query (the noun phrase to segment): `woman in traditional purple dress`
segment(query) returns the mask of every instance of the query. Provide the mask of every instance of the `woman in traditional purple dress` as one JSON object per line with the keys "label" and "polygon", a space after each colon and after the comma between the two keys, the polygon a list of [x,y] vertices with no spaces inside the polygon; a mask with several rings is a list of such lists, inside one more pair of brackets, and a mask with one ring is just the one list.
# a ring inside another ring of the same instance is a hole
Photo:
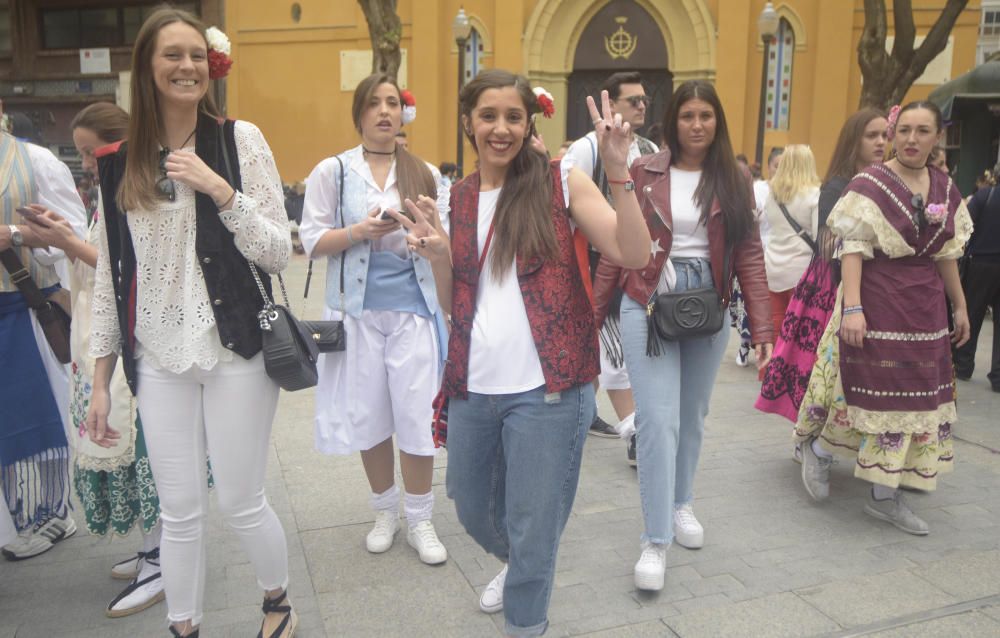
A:
{"label": "woman in traditional purple dress", "polygon": [[853,176],[872,164],[882,162],[886,147],[886,119],[881,111],[867,107],[855,113],[843,125],[829,168],[820,192],[817,242],[821,253],[815,256],[795,289],[779,331],[779,337],[765,374],[760,395],[754,405],[758,410],[779,415],[795,423],[816,357],[817,346],[831,315],[840,278],[838,263],[832,260],[834,237],[826,225],[827,219]]}
{"label": "woman in traditional purple dress", "polygon": [[[839,250],[843,273],[832,316],[819,344],[819,352],[800,411],[794,436],[802,445],[803,483],[811,496],[818,501],[828,496],[830,451],[855,458],[855,477],[874,483],[863,511],[911,534],[926,535],[929,527],[904,502],[899,486],[929,491],[935,489],[938,474],[953,469],[951,426],[956,421],[951,343],[962,345],[969,337],[969,322],[956,264],[972,231],[972,223],[960,193],[949,176],[926,162],[943,131],[941,111],[929,102],[913,102],[889,115],[890,139],[894,139],[895,156],[884,164],[875,164],[854,177],[826,223],[842,243]],[[951,304],[955,331],[949,332],[947,299]]]}

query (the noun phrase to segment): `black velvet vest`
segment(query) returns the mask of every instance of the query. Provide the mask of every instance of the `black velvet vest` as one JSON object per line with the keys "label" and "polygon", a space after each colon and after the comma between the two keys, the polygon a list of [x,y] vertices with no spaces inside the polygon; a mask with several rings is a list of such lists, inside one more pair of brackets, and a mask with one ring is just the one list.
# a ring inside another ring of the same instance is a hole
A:
{"label": "black velvet vest", "polygon": [[[196,197],[196,253],[205,282],[222,345],[248,360],[261,350],[261,334],[257,316],[263,302],[246,260],[236,247],[233,234],[222,223],[218,209],[209,195],[197,192]],[[133,394],[137,393],[138,380],[135,357],[136,277],[136,256],[125,213],[117,208],[117,193],[125,170],[126,143],[97,155],[110,263],[120,328],[122,360],[129,386]],[[225,143],[231,163],[231,185],[238,190],[242,189],[234,132],[234,121],[226,120],[221,123],[212,116],[200,113],[195,138],[197,155],[211,168],[224,178],[229,179],[221,143]],[[270,276],[258,269],[267,292],[271,294]]]}

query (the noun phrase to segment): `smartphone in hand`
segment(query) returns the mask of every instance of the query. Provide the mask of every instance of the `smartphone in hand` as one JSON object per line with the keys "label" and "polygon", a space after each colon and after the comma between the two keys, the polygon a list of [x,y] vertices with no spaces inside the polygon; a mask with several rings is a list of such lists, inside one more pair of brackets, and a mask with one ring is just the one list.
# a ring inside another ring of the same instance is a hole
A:
{"label": "smartphone in hand", "polygon": [[[382,209],[382,213],[378,218],[379,220],[390,221],[396,221],[387,211],[389,209]],[[406,210],[396,211],[401,213],[404,216],[413,221],[412,215]]]}
{"label": "smartphone in hand", "polygon": [[47,219],[38,214],[34,209],[27,207],[19,207],[15,210],[29,222],[32,222],[44,227],[49,227],[49,223]]}

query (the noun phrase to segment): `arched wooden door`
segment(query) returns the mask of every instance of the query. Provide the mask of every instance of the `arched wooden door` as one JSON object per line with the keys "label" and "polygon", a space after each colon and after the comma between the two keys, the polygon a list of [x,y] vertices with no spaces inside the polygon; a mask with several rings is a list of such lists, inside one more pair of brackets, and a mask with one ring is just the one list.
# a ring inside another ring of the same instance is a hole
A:
{"label": "arched wooden door", "polygon": [[646,92],[653,100],[647,115],[645,126],[639,130],[642,134],[652,123],[661,121],[672,93],[672,74],[669,69],[665,42],[652,16],[633,0],[612,0],[592,18],[583,32],[576,49],[573,70],[569,77],[566,113],[567,138],[573,141],[593,129],[586,105],[586,95],[592,95],[599,102],[599,87],[610,74],[620,71],[639,71],[642,75],[642,82]]}

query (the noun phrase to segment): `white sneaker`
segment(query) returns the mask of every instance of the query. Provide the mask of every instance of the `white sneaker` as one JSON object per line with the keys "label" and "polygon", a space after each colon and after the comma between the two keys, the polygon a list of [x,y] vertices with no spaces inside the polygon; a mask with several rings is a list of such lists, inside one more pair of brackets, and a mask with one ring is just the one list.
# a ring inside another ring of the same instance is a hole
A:
{"label": "white sneaker", "polygon": [[407,540],[410,546],[417,550],[421,561],[430,565],[440,564],[447,560],[447,551],[437,536],[435,528],[430,520],[425,520],[408,529]]}
{"label": "white sneaker", "polygon": [[74,519],[68,513],[66,518],[53,517],[36,524],[33,529],[20,533],[15,541],[2,548],[2,554],[7,560],[16,561],[27,559],[43,553],[49,550],[57,543],[75,534],[77,529]]}
{"label": "white sneaker", "polygon": [[367,536],[366,541],[367,550],[372,553],[382,553],[390,549],[394,541],[394,537],[400,526],[398,512],[394,510],[380,510],[376,512],[374,527]]}
{"label": "white sneaker", "polygon": [[659,591],[663,589],[664,584],[666,553],[668,545],[656,544],[645,541],[642,546],[643,550],[639,559],[634,568],[634,579],[637,589],[649,591]]}
{"label": "white sneaker", "polygon": [[691,504],[685,504],[674,509],[674,529],[675,539],[679,545],[689,549],[699,549],[703,546],[704,540],[704,529],[695,516]]}
{"label": "white sneaker", "polygon": [[738,350],[735,358],[736,364],[740,367],[746,367],[748,364],[750,351],[749,347],[745,345],[741,345]]}
{"label": "white sneaker", "polygon": [[481,595],[479,604],[482,611],[489,614],[497,613],[503,609],[503,593],[506,577],[508,570],[508,565],[504,565],[503,569],[494,578],[487,586]]}

